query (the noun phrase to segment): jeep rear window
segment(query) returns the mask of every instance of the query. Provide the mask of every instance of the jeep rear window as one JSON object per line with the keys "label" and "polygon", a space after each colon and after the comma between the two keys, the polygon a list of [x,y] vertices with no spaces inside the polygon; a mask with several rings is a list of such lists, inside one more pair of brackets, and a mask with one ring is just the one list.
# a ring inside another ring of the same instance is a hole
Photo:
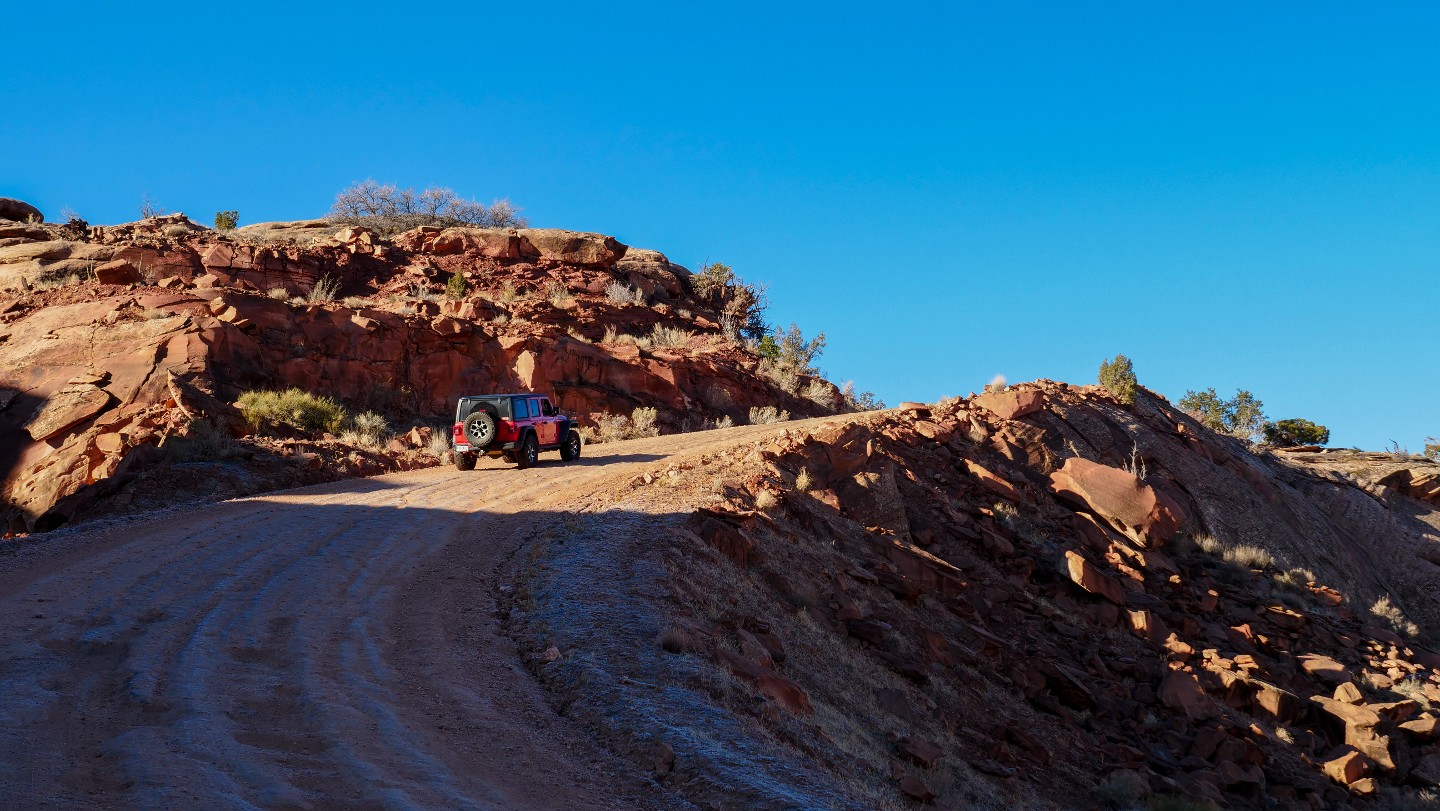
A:
{"label": "jeep rear window", "polygon": [[512,419],[511,404],[511,397],[487,397],[485,398],[468,398],[460,400],[457,411],[456,422],[462,422],[470,416],[475,410],[483,405],[490,405],[498,417],[502,419]]}

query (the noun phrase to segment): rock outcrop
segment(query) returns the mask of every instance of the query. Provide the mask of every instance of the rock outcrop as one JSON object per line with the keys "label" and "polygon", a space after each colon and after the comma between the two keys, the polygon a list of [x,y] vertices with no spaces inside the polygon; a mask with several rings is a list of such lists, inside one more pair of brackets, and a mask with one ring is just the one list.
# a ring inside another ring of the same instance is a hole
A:
{"label": "rock outcrop", "polygon": [[[688,695],[686,737],[672,736],[679,790],[697,802],[764,807],[827,785],[866,789],[855,797],[837,789],[827,808],[872,808],[880,795],[953,807],[1114,807],[1116,795],[1229,808],[1363,808],[1373,799],[1440,785],[1440,569],[1424,556],[1440,535],[1440,512],[1402,483],[1424,480],[1428,462],[1376,459],[1383,487],[1354,463],[1342,478],[1316,461],[1345,455],[1255,453],[1234,438],[1215,435],[1148,391],[1127,407],[1095,389],[1041,381],[975,397],[791,429],[779,437],[643,475],[633,482],[637,504],[704,504],[684,529],[646,541],[648,564],[625,560],[623,593],[660,595],[636,612],[662,614],[684,645],[604,654],[643,663],[648,696],[710,682],[694,669],[715,662],[743,686]],[[699,741],[732,737],[703,719],[738,717],[756,729],[718,752]],[[786,656],[767,659],[749,639],[759,627]],[[590,610],[573,591],[545,616]],[[647,703],[636,736],[667,718]],[[1381,596],[1416,623],[1406,628],[1394,608],[1371,613]],[[570,638],[577,660],[592,655],[587,641]],[[759,686],[769,673],[784,680],[785,692]],[[743,770],[734,765],[735,752],[755,753]]]}
{"label": "rock outcrop", "polygon": [[[198,413],[236,434],[233,416],[213,414],[246,390],[294,387],[340,399],[355,408],[387,408],[404,420],[442,424],[461,394],[500,390],[537,390],[588,422],[643,406],[659,408],[661,427],[674,431],[724,417],[743,423],[751,406],[775,405],[797,416],[824,412],[821,405],[758,374],[759,359],[724,336],[712,306],[691,296],[688,273],[656,251],[634,251],[607,236],[549,229],[418,228],[387,241],[361,228],[320,221],[260,224],[219,235],[176,214],[117,226],[93,227],[81,239],[57,226],[30,226],[0,246],[0,299],[0,386],[9,400],[0,411],[0,438],[13,445],[0,473],[1,527],[22,532],[67,521],[82,489],[112,490],[119,482],[107,481],[137,449],[162,445],[197,419],[192,405],[208,398]],[[651,345],[649,336],[660,325],[689,336],[682,344]],[[638,300],[612,301],[605,290],[617,282],[638,292]],[[455,275],[464,279],[465,296],[446,297],[445,286]]]}
{"label": "rock outcrop", "polygon": [[19,222],[43,221],[43,214],[39,209],[23,201],[11,198],[0,197],[0,220],[8,220]]}

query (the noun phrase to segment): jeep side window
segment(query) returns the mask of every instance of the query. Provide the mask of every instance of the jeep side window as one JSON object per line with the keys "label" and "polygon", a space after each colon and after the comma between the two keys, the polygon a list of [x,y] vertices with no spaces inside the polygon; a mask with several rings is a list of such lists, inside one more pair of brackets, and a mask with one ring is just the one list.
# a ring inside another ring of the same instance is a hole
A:
{"label": "jeep side window", "polygon": [[542,399],[541,401],[542,413],[546,416],[553,416],[556,414],[556,410],[552,404],[548,399]]}
{"label": "jeep side window", "polygon": [[541,405],[542,401],[536,398],[529,399],[529,409],[532,417],[539,417],[543,413]]}
{"label": "jeep side window", "polygon": [[530,416],[527,409],[527,400],[517,398],[514,402],[513,406],[516,420],[522,420],[526,419]]}

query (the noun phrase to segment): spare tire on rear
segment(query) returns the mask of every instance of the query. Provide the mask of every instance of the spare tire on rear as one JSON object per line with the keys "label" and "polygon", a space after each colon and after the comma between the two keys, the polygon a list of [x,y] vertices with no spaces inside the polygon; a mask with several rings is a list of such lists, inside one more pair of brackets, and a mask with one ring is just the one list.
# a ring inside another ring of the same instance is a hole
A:
{"label": "spare tire on rear", "polygon": [[464,435],[473,449],[479,450],[487,447],[494,442],[497,434],[496,429],[496,422],[493,416],[484,410],[477,410],[464,421]]}

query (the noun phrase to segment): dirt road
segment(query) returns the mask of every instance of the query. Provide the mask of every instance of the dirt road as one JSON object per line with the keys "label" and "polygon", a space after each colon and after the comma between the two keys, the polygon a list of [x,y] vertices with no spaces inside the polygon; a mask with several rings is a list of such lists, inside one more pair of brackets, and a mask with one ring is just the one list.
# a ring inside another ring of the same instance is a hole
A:
{"label": "dirt road", "polygon": [[513,562],[538,532],[570,511],[585,509],[667,457],[697,455],[786,428],[763,425],[591,447],[579,464],[564,465],[547,454],[541,467],[524,472],[496,462],[464,474],[449,467],[300,489],[100,528],[80,527],[4,551],[0,564],[0,808],[329,808],[562,809],[683,807],[553,711],[498,623],[496,601]]}

